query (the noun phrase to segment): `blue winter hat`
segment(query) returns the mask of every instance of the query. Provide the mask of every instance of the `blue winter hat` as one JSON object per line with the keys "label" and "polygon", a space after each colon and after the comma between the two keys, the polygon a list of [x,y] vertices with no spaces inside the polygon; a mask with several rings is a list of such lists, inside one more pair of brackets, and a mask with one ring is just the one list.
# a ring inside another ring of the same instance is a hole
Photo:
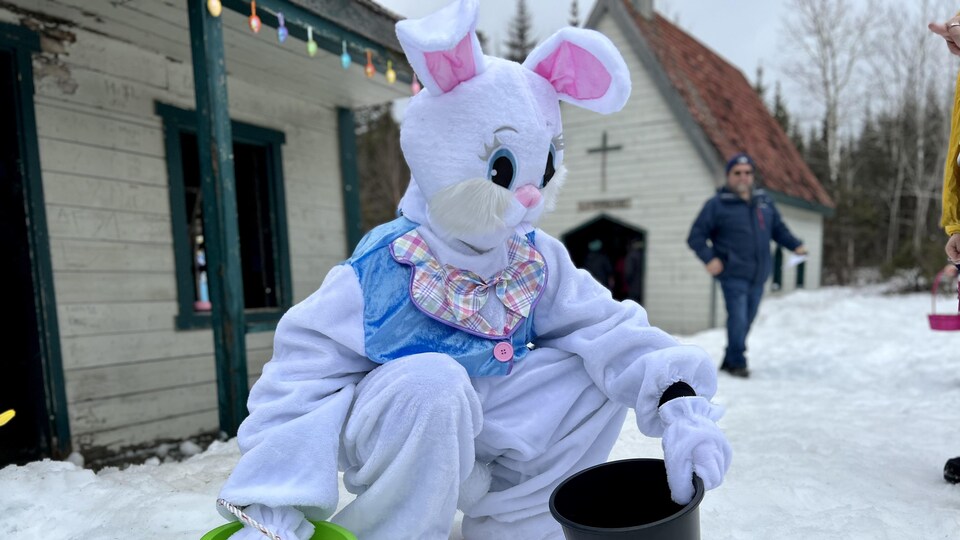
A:
{"label": "blue winter hat", "polygon": [[755,171],[756,166],[752,158],[745,152],[741,152],[736,154],[729,158],[726,164],[725,170],[725,174],[729,174],[730,170],[736,165],[743,164],[749,164]]}

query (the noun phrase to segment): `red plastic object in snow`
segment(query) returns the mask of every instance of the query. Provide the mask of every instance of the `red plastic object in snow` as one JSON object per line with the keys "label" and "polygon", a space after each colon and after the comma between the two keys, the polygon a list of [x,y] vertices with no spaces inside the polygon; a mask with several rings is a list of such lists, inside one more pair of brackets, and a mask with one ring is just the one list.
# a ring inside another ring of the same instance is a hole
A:
{"label": "red plastic object in snow", "polygon": [[945,272],[938,272],[933,283],[932,294],[932,308],[931,312],[928,316],[930,328],[933,330],[944,331],[960,331],[960,279],[957,284],[958,300],[958,314],[936,314],[936,297],[940,282]]}

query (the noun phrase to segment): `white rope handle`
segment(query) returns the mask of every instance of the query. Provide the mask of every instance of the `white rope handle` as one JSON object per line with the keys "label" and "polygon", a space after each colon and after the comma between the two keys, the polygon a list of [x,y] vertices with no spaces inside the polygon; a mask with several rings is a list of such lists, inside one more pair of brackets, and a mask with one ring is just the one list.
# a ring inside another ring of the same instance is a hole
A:
{"label": "white rope handle", "polygon": [[264,526],[243,512],[242,509],[230,503],[223,499],[217,499],[217,504],[223,507],[228,511],[235,516],[242,522],[256,529],[264,535],[272,540],[282,540],[281,537],[270,531]]}

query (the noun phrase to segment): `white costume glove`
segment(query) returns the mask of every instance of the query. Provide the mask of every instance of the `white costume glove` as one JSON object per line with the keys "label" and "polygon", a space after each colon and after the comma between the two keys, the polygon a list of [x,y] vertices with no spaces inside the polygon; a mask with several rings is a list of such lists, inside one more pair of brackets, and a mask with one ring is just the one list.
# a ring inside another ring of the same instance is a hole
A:
{"label": "white costume glove", "polygon": [[[278,536],[283,540],[309,540],[314,532],[314,525],[307,520],[302,512],[291,506],[271,507],[259,504],[251,504],[243,510],[249,517],[258,522],[271,532]],[[230,540],[266,540],[268,537],[254,527],[245,524],[243,528],[230,537]]]}
{"label": "white costume glove", "polygon": [[668,483],[673,501],[684,506],[691,501],[695,492],[692,479],[694,473],[702,479],[705,489],[710,490],[720,485],[730,464],[732,453],[730,445],[716,424],[723,414],[723,408],[710,403],[705,397],[691,396],[671,399],[659,407],[659,414],[665,426],[662,441]]}

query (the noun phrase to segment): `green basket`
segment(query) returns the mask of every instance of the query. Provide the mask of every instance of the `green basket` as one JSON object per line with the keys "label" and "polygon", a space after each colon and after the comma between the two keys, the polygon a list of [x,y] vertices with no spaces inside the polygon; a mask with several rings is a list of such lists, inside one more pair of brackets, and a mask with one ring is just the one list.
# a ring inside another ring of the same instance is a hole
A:
{"label": "green basket", "polygon": [[[315,531],[310,540],[357,540],[356,536],[346,529],[331,522],[310,520],[315,527]],[[231,522],[216,528],[210,531],[203,536],[200,540],[226,540],[236,532],[242,528],[243,524],[239,522]]]}

